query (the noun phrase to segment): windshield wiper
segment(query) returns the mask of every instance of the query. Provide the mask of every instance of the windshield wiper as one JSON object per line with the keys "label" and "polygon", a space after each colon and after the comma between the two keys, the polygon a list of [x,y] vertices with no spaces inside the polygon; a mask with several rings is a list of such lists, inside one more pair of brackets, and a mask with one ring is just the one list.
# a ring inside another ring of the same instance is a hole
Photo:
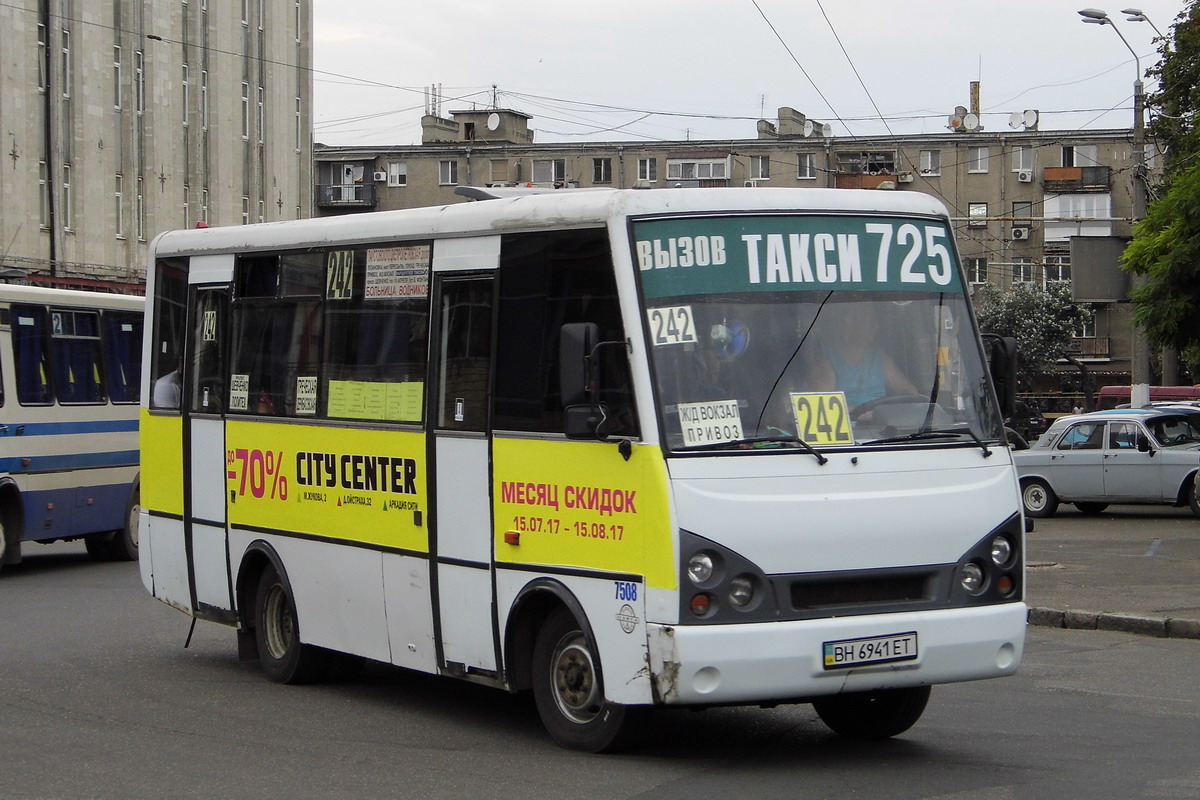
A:
{"label": "windshield wiper", "polygon": [[795,444],[806,453],[813,455],[821,466],[828,462],[827,457],[797,436],[781,431],[778,435],[762,436],[704,444],[685,448],[688,451],[699,451],[723,449],[729,447],[740,447],[771,443],[788,444]]}
{"label": "windshield wiper", "polygon": [[968,427],[953,429],[930,429],[907,434],[873,440],[863,443],[867,445],[895,443],[900,442],[942,438],[949,436],[960,436],[965,435],[971,438],[982,450],[985,458],[992,456],[992,450]]}

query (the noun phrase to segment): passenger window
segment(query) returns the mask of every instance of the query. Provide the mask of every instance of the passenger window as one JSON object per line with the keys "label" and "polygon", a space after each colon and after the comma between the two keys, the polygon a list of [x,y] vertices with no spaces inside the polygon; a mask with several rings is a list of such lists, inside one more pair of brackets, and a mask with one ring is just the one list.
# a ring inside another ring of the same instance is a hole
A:
{"label": "passenger window", "polygon": [[138,402],[139,398],[141,374],[143,315],[136,312],[106,311],[103,316],[104,334],[103,339],[106,368],[107,390],[111,401],[116,404]]}
{"label": "passenger window", "polygon": [[107,398],[102,377],[99,315],[95,312],[64,309],[50,309],[53,376],[53,381],[58,401],[65,404],[104,403]]}
{"label": "passenger window", "polygon": [[1068,430],[1059,443],[1057,449],[1064,450],[1097,449],[1103,448],[1104,423],[1081,423]]}
{"label": "passenger window", "polygon": [[1137,445],[1138,429],[1137,425],[1133,423],[1111,423],[1109,427],[1109,449],[1135,449]]}
{"label": "passenger window", "polygon": [[12,316],[12,333],[14,356],[17,375],[17,391],[19,403],[23,405],[48,405],[53,403],[51,392],[49,354],[46,344],[47,325],[47,310],[39,306],[13,305],[11,310]]}
{"label": "passenger window", "polygon": [[182,387],[181,372],[185,338],[186,298],[187,289],[185,264],[176,260],[161,260],[156,264],[155,281],[153,347],[151,357],[151,379],[150,404],[152,409],[179,410]]}

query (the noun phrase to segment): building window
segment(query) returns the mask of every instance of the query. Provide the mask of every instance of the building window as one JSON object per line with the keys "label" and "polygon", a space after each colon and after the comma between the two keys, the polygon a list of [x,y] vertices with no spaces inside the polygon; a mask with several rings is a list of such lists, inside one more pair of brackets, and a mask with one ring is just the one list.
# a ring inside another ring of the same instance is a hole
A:
{"label": "building window", "polygon": [[241,0],[241,24],[248,27],[249,7],[249,0]]}
{"label": "building window", "polygon": [[1078,338],[1097,338],[1097,331],[1096,314],[1093,314],[1091,319],[1083,323],[1078,334]]}
{"label": "building window", "polygon": [[44,93],[48,87],[48,51],[47,30],[44,24],[39,23],[37,26],[37,51],[38,91]]}
{"label": "building window", "polygon": [[928,176],[938,176],[941,174],[940,169],[940,151],[936,150],[921,150],[919,155],[920,161],[919,171],[921,175]]}
{"label": "building window", "polygon": [[1070,255],[1049,255],[1044,257],[1044,273],[1046,282],[1063,281],[1071,281]]}
{"label": "building window", "polygon": [[968,203],[968,228],[986,228],[988,220],[988,210],[987,203]]}
{"label": "building window", "polygon": [[208,84],[208,70],[202,70],[201,75],[201,114],[202,130],[207,131],[209,124]]}
{"label": "building window", "polygon": [[493,185],[504,184],[508,182],[509,178],[509,164],[507,159],[491,159],[489,163],[490,171],[490,183]]}
{"label": "building window", "polygon": [[638,158],[638,181],[657,182],[657,158]]}
{"label": "building window", "polygon": [[265,118],[265,87],[259,86],[257,90],[258,97],[257,102],[258,141],[260,144],[264,142]]}
{"label": "building window", "polygon": [[261,199],[258,202],[258,210],[257,221],[261,223],[265,222],[265,201]]}
{"label": "building window", "polygon": [[73,209],[71,179],[72,181],[71,169],[71,165],[65,163],[62,168],[62,220],[64,229],[69,231],[73,229],[73,218],[72,211]]}
{"label": "building window", "polygon": [[881,151],[873,151],[871,152],[841,152],[836,155],[838,171],[847,174],[895,174],[895,152]]}
{"label": "building window", "polygon": [[458,164],[457,160],[441,160],[439,163],[439,185],[457,185],[458,181]]}
{"label": "building window", "polygon": [[1012,204],[1012,221],[1014,225],[1028,225],[1032,223],[1034,214],[1033,209],[1034,203],[1030,201],[1014,201]]}
{"label": "building window", "polygon": [[532,164],[533,168],[532,175],[533,183],[558,183],[565,182],[565,159],[535,159]]}
{"label": "building window", "polygon": [[70,32],[66,29],[62,29],[62,45],[61,49],[62,57],[62,74],[63,78],[62,97],[69,98],[71,94],[72,78],[70,43]]}
{"label": "building window", "polygon": [[113,47],[113,106],[115,110],[120,110],[122,106],[122,97],[121,74],[122,70],[121,61],[121,48],[118,44]]}
{"label": "building window", "polygon": [[989,170],[989,148],[985,146],[968,148],[968,173],[987,173]]}
{"label": "building window", "polygon": [[135,53],[135,109],[138,114],[142,114],[145,109],[145,73],[144,52],[138,49]]}
{"label": "building window", "polygon": [[600,184],[607,184],[612,182],[612,162],[611,158],[593,158],[593,183]]}
{"label": "building window", "polygon": [[137,237],[139,241],[145,241],[146,224],[145,213],[144,186],[144,179],[139,176],[137,182],[136,207],[135,206]]}
{"label": "building window", "polygon": [[241,216],[243,225],[248,225],[250,222],[250,198],[246,195],[242,195],[242,211]]}
{"label": "building window", "polygon": [[968,276],[968,279],[971,284],[980,284],[987,283],[988,279],[988,261],[986,257],[963,258],[964,268]]}
{"label": "building window", "polygon": [[1031,170],[1034,168],[1033,159],[1033,148],[1030,146],[1015,146],[1012,151],[1012,164],[1011,168],[1014,172],[1022,170]]}
{"label": "building window", "polygon": [[244,81],[241,84],[242,136],[243,140],[249,140],[250,132],[250,96],[249,83]]}
{"label": "building window", "polygon": [[1035,279],[1035,267],[1032,257],[1012,257],[1013,283],[1032,283]]}
{"label": "building window", "polygon": [[302,100],[298,95],[295,99],[295,152],[302,152],[303,142],[302,107]]}
{"label": "building window", "polygon": [[754,180],[769,180],[770,176],[770,156],[762,155],[764,156],[752,156],[750,160],[750,177]]}
{"label": "building window", "polygon": [[723,180],[728,178],[728,158],[691,160],[667,159],[667,180]]}
{"label": "building window", "polygon": [[48,229],[50,222],[50,198],[48,168],[47,162],[43,160],[39,162],[39,176],[38,180],[39,184],[40,208],[40,225],[42,229]]}
{"label": "building window", "polygon": [[1098,165],[1098,147],[1094,145],[1064,145],[1061,151],[1062,167],[1085,167]]}
{"label": "building window", "polygon": [[188,126],[188,115],[190,100],[189,69],[186,63],[181,66],[182,102],[182,123],[184,127]]}
{"label": "building window", "polygon": [[816,179],[816,153],[799,153],[797,157],[797,179],[810,180]]}
{"label": "building window", "polygon": [[406,162],[388,162],[387,173],[387,185],[391,187],[402,187],[407,185],[407,167]]}
{"label": "building window", "polygon": [[118,239],[124,239],[123,220],[123,176],[120,172],[115,175],[114,190],[114,205],[115,227],[115,234]]}

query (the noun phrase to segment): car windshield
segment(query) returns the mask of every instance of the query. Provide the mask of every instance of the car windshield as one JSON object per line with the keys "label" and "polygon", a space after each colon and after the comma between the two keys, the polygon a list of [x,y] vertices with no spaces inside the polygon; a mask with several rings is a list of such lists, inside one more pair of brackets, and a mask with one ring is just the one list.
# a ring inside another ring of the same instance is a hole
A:
{"label": "car windshield", "polygon": [[935,221],[775,215],[771,217],[657,220],[635,224],[635,236],[659,411],[671,450],[809,446],[821,449],[842,446],[1001,441],[1002,426],[944,224]]}

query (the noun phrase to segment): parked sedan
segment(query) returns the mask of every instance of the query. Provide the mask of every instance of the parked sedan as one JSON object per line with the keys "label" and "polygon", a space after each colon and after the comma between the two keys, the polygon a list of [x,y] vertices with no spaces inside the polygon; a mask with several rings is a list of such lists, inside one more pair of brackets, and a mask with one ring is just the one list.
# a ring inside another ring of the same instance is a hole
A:
{"label": "parked sedan", "polygon": [[1189,505],[1196,516],[1200,518],[1200,505],[1193,487],[1200,464],[1200,415],[1177,409],[1148,409],[1104,411],[1058,418],[1030,449],[1012,453],[1017,468],[1025,511],[1030,517],[1048,517],[1055,513],[1060,502],[1074,503],[1084,513],[1100,513],[1110,504],[1146,504]]}

